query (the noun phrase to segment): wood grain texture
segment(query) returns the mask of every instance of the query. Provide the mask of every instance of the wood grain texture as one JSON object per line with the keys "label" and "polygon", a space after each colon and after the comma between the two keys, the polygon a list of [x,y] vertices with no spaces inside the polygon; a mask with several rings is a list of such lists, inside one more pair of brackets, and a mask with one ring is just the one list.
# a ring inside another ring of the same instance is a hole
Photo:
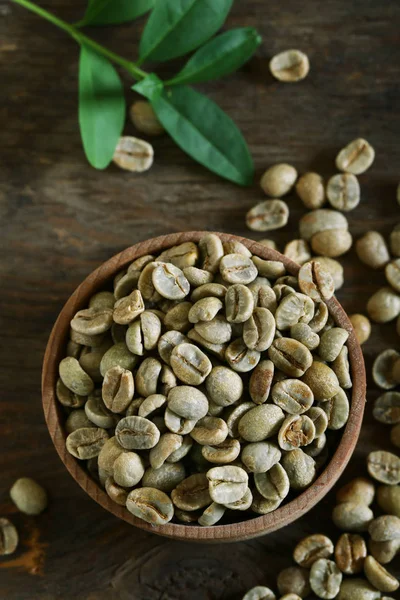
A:
{"label": "wood grain texture", "polygon": [[[153,140],[156,161],[150,172],[135,176],[112,167],[101,173],[90,169],[83,156],[77,124],[77,47],[64,34],[6,0],[0,6],[0,54],[2,102],[0,108],[0,210],[2,229],[0,240],[0,326],[1,453],[0,514],[9,516],[19,528],[22,543],[15,556],[0,559],[0,597],[15,600],[239,600],[249,586],[264,583],[274,588],[277,570],[292,564],[291,554],[296,542],[304,535],[319,531],[338,539],[339,533],[329,521],[335,495],[331,491],[312,511],[288,527],[256,540],[223,546],[218,544],[201,546],[161,539],[115,518],[95,503],[69,476],[54,450],[41,409],[40,373],[46,343],[55,320],[65,302],[84,278],[108,258],[137,242],[166,233],[206,229],[249,236],[243,220],[248,209],[263,198],[257,180],[267,166],[278,161],[293,163],[300,172],[314,168],[326,178],[335,173],[334,160],[337,151],[350,140],[362,134],[374,145],[377,155],[373,167],[361,177],[362,202],[348,217],[351,231],[356,238],[373,227],[387,236],[400,215],[395,199],[400,159],[400,114],[397,106],[400,90],[399,32],[400,5],[397,0],[347,0],[266,2],[262,0],[237,0],[227,26],[257,26],[265,40],[254,58],[238,74],[201,87],[236,120],[248,140],[256,165],[256,183],[251,189],[240,189],[215,177],[186,157],[166,136]],[[382,326],[374,325],[370,340],[363,346],[368,374],[368,401],[360,441],[340,482],[365,473],[365,455],[377,448],[391,449],[387,428],[372,419],[373,399],[380,394],[370,378],[372,359],[381,349],[398,346],[399,340],[392,323]],[[384,283],[384,276],[361,265],[353,249],[341,259],[347,281],[337,296],[347,312],[364,312],[368,296]],[[38,518],[17,514],[7,493],[17,476],[34,476],[50,491],[50,508]],[[307,80],[289,86],[272,80],[267,65],[274,53],[292,47],[301,49],[310,56],[311,70]],[[133,25],[91,31],[96,38],[127,57],[136,55],[143,18]],[[289,195],[290,219],[287,227],[268,236],[276,240],[280,249],[298,234],[297,220],[305,211],[298,198]],[[68,20],[75,21],[84,13],[81,0],[42,0],[42,5]],[[182,64],[178,60],[158,71],[171,76]],[[130,78],[123,74],[128,102],[134,101]],[[399,558],[389,568],[400,575]],[[133,126],[127,122],[126,133],[135,134]]]}
{"label": "wood grain texture", "polygon": [[[146,531],[178,540],[198,542],[231,542],[250,539],[275,531],[291,523],[306,513],[321,500],[337,481],[351,457],[358,439],[364,411],[366,391],[366,377],[362,352],[348,318],[341,306],[334,297],[327,302],[330,312],[338,326],[345,328],[349,333],[348,343],[352,382],[350,414],[346,427],[331,460],[313,484],[301,494],[272,513],[236,523],[211,527],[189,526],[171,523],[161,526],[152,526],[133,516],[123,507],[116,504],[88,474],[78,461],[66,451],[64,424],[65,418],[55,394],[59,362],[65,355],[65,348],[69,338],[70,322],[77,311],[87,307],[90,297],[99,290],[107,288],[117,273],[128,266],[135,259],[150,254],[156,256],[165,249],[189,241],[198,242],[205,233],[197,231],[170,234],[141,242],[125,250],[104,263],[86,278],[65,304],[52,330],[43,361],[42,382],[43,409],[51,438],[61,459],[78,484],[98,503],[116,516]],[[284,255],[246,238],[215,232],[225,242],[237,240],[242,243],[255,255],[263,259],[283,262],[289,274],[297,275],[299,267]]]}

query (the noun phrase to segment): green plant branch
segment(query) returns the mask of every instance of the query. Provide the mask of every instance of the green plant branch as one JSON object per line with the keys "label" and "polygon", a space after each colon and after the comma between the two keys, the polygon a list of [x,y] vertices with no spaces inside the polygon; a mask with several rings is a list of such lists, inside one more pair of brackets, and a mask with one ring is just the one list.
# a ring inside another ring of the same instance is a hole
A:
{"label": "green plant branch", "polygon": [[107,58],[127,71],[136,79],[140,81],[148,75],[148,73],[139,68],[136,63],[132,62],[109,50],[92,39],[79,31],[76,26],[70,24],[44,9],[29,0],[12,0],[14,3],[18,4],[40,16],[66,32],[80,44],[84,44],[91,48],[99,54]]}

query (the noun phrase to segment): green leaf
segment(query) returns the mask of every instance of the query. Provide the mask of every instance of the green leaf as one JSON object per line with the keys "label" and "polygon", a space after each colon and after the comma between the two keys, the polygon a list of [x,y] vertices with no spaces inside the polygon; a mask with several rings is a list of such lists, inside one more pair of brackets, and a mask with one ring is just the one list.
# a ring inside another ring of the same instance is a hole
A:
{"label": "green leaf", "polygon": [[167,83],[171,85],[192,83],[199,83],[219,78],[235,71],[248,61],[255,51],[261,42],[261,37],[255,29],[250,27],[230,30],[212,39],[198,50],[189,60],[180,72],[172,79]]}
{"label": "green leaf", "polygon": [[[153,108],[163,126],[179,146],[194,159],[212,171],[223,177],[241,185],[248,185],[252,183],[254,172],[253,162],[244,138],[235,124],[231,119],[221,108],[208,98],[188,86],[178,86],[169,90],[165,90],[160,94],[145,96],[150,99]],[[139,91],[138,86],[134,86],[135,91]]]}
{"label": "green leaf", "polygon": [[152,9],[154,4],[155,0],[89,0],[88,6],[85,14],[82,20],[78,24],[79,26],[90,25],[114,25],[130,21],[142,15]]}
{"label": "green leaf", "polygon": [[80,52],[79,77],[79,118],[80,128],[83,145],[87,159],[92,166],[98,169],[105,169],[111,161],[124,125],[126,108],[122,84],[118,74],[111,63],[105,58],[83,44]]}
{"label": "green leaf", "polygon": [[153,73],[148,75],[142,80],[135,84],[132,88],[133,90],[149,99],[152,99],[158,96],[162,93],[164,84],[162,80],[158,78],[159,77]]}
{"label": "green leaf", "polygon": [[181,56],[195,49],[201,45],[217,32],[224,22],[231,8],[233,0],[155,0],[155,5],[146,25],[140,43],[140,58],[142,63],[145,59],[164,61]]}

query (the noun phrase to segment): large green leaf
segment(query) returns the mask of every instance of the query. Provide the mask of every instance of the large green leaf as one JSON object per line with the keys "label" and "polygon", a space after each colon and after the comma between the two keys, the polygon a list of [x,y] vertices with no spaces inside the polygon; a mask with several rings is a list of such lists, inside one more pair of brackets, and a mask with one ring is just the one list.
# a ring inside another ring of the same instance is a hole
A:
{"label": "large green leaf", "polygon": [[202,94],[187,86],[179,86],[165,90],[154,84],[155,79],[153,75],[151,85],[141,82],[132,88],[148,97],[157,116],[166,130],[180,147],[194,159],[212,171],[225,178],[242,185],[248,185],[252,183],[254,172],[253,162],[244,138],[235,124],[231,119],[218,105]]}
{"label": "large green leaf", "polygon": [[89,25],[111,25],[118,24],[130,21],[144,14],[152,8],[155,0],[89,0],[87,9],[82,21],[79,22],[78,26]]}
{"label": "large green leaf", "polygon": [[214,38],[197,50],[197,51],[189,60],[180,72],[172,79],[168,83],[172,85],[177,84],[199,83],[219,78],[235,71],[248,61],[255,51],[261,42],[261,37],[255,29],[250,28],[239,28],[225,32]]}
{"label": "large green leaf", "polygon": [[217,32],[224,22],[231,8],[233,0],[155,0],[155,5],[147,23],[140,42],[140,58],[142,63],[145,59],[164,61],[181,56],[195,49],[201,45]]}
{"label": "large green leaf", "polygon": [[105,58],[95,52],[87,46],[82,45],[80,54],[79,75],[79,118],[80,128],[83,145],[87,159],[92,166],[98,169],[105,169],[111,161],[124,124],[126,107],[122,84],[118,74],[111,63]]}

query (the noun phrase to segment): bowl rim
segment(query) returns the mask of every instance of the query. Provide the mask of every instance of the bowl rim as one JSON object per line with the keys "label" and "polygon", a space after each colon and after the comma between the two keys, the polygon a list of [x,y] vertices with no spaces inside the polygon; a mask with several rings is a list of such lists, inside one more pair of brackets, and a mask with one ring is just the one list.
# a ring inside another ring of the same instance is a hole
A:
{"label": "bowl rim", "polygon": [[65,443],[66,435],[61,422],[61,407],[56,399],[55,388],[58,375],[58,364],[63,356],[69,330],[69,323],[75,312],[85,306],[91,295],[100,289],[117,273],[137,258],[149,254],[158,254],[167,248],[187,242],[198,242],[205,234],[214,233],[224,242],[239,241],[254,254],[265,260],[278,260],[283,262],[289,274],[296,275],[301,267],[277,251],[247,238],[225,233],[205,231],[189,231],[168,234],[140,242],[111,257],[88,275],[67,300],[59,314],[51,332],[44,355],[42,375],[42,402],[46,423],[54,445],[62,461],[73,478],[88,495],[109,512],[140,529],[166,537],[188,541],[214,542],[237,541],[249,539],[270,533],[293,522],[315,506],[336,483],[349,461],[357,443],[362,423],[366,393],[366,378],[363,354],[348,316],[334,296],[326,303],[336,323],[348,331],[349,337],[347,341],[352,380],[351,397],[349,418],[337,447],[329,462],[311,486],[290,501],[269,514],[257,516],[241,522],[209,527],[172,523],[153,526],[135,517],[124,507],[117,505],[66,449]]}

